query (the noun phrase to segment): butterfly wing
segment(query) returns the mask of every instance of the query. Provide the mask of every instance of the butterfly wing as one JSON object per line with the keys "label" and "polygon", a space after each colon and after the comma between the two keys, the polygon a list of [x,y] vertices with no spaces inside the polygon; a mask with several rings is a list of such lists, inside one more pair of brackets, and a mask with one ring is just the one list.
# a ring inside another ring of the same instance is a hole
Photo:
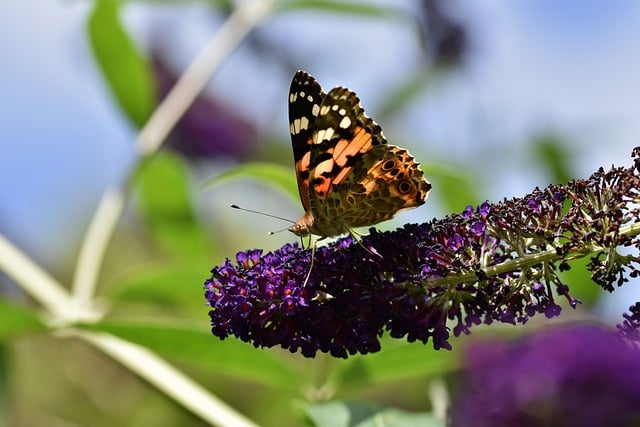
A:
{"label": "butterfly wing", "polygon": [[310,169],[310,203],[314,218],[313,233],[330,236],[347,232],[350,228],[376,224],[390,218],[398,211],[422,205],[431,187],[411,155],[404,149],[388,145],[380,126],[366,115],[356,94],[346,88],[338,87],[330,91],[324,98],[320,106],[311,138]]}
{"label": "butterfly wing", "polygon": [[431,187],[411,155],[404,149],[388,145],[379,125],[366,115],[356,94],[346,88],[338,87],[325,94],[316,80],[304,71],[298,71],[292,81],[289,97],[289,118],[298,187],[305,214],[290,230],[301,237],[310,233],[325,237],[333,236],[348,232],[351,228],[375,224],[390,218],[399,211],[423,204]]}
{"label": "butterfly wing", "polygon": [[363,154],[369,152],[374,146],[386,144],[386,140],[379,125],[365,114],[357,95],[348,89],[342,87],[338,87],[331,90],[324,98],[315,121],[313,133],[311,139],[311,155],[310,170],[313,189],[312,194],[321,202],[330,194],[334,186],[341,184],[349,177],[354,166],[359,163]]}
{"label": "butterfly wing", "polygon": [[328,215],[339,215],[346,228],[360,227],[376,224],[391,218],[400,211],[423,205],[432,185],[425,179],[423,173],[418,164],[407,150],[391,145],[373,146],[371,151],[363,154],[360,161],[354,166],[350,175],[342,184],[337,185],[328,197],[332,200],[325,203],[325,209],[331,211]]}
{"label": "butterfly wing", "polygon": [[325,94],[318,82],[310,75],[303,71],[298,71],[293,78],[289,93],[289,119],[296,174],[300,198],[305,212],[310,211],[309,171],[311,151],[311,139],[317,116]]}

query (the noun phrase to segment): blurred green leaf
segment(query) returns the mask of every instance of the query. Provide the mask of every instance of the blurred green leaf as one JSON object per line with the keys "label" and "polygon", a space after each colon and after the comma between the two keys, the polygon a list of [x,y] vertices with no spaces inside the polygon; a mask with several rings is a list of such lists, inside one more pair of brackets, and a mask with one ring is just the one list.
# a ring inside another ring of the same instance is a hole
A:
{"label": "blurred green leaf", "polygon": [[122,338],[142,345],[158,353],[167,359],[208,370],[215,374],[222,374],[252,382],[283,389],[297,389],[300,384],[300,376],[290,368],[289,364],[269,351],[255,348],[250,344],[234,339],[221,340],[213,335],[207,330],[171,325],[160,325],[156,323],[146,322],[127,323],[104,322],[97,324],[84,326],[88,329],[107,332]]}
{"label": "blurred green leaf", "polygon": [[607,293],[591,279],[591,274],[586,266],[590,260],[591,256],[573,260],[569,262],[570,270],[559,273],[561,280],[569,286],[572,296],[579,299],[588,307],[593,307],[599,299]]}
{"label": "blurred green leaf", "polygon": [[298,188],[294,172],[291,168],[286,167],[273,163],[252,162],[239,165],[224,172],[208,180],[202,187],[206,188],[217,185],[227,180],[236,179],[252,179],[262,184],[271,184],[276,188],[294,200],[299,198]]}
{"label": "blurred green leaf", "polygon": [[131,121],[140,127],[146,122],[156,104],[156,95],[154,75],[149,63],[144,59],[122,26],[119,18],[120,0],[96,0],[91,14],[88,21],[88,30],[92,49],[103,74],[120,106]]}
{"label": "blurred green leaf", "polygon": [[206,234],[200,226],[192,209],[189,191],[189,180],[187,174],[187,168],[182,159],[178,156],[163,152],[145,161],[137,172],[136,181],[140,189],[140,208],[148,226],[156,240],[166,249],[170,250],[175,254],[195,256],[207,256],[210,242],[206,238]]}
{"label": "blurred green leaf", "polygon": [[406,15],[401,10],[397,8],[378,6],[367,3],[358,3],[350,1],[312,0],[287,0],[281,2],[279,6],[279,10],[293,10],[306,9],[344,14],[349,14],[373,17],[380,17],[384,18],[395,17]]}
{"label": "blurred green leaf", "polygon": [[469,204],[478,204],[480,201],[478,188],[479,182],[463,172],[463,168],[459,168],[455,170],[450,166],[444,166],[441,164],[430,163],[422,168],[426,173],[428,179],[433,185],[433,189],[429,197],[438,196],[446,212],[460,212]]}
{"label": "blurred green leaf", "polygon": [[5,344],[0,342],[0,425],[8,426],[13,424],[10,420],[10,414],[12,413],[11,406],[12,402],[11,401],[12,394],[11,393],[10,376],[12,372],[10,368],[7,347]]}
{"label": "blurred green leaf", "polygon": [[538,165],[547,170],[550,176],[552,182],[561,183],[566,183],[571,180],[574,176],[571,170],[572,161],[571,163],[572,156],[567,147],[560,139],[551,135],[544,135],[535,139],[531,145],[534,151],[534,156]]}
{"label": "blurred green leaf", "polygon": [[108,287],[107,294],[114,305],[121,302],[147,304],[172,313],[190,311],[197,307],[201,308],[205,305],[203,283],[210,275],[208,271],[212,268],[209,261],[190,258],[168,263],[164,261],[160,263],[146,266],[119,279]]}
{"label": "blurred green leaf", "polygon": [[[365,384],[378,385],[393,382],[438,376],[457,370],[460,364],[459,353],[443,350],[434,350],[430,343],[426,345],[419,343],[411,343],[383,336],[381,340],[382,351],[364,356],[355,356],[339,364],[333,369],[332,380],[338,383],[338,387],[349,388],[357,388]],[[455,346],[453,339],[451,344]]]}
{"label": "blurred green leaf", "polygon": [[303,406],[303,410],[316,427],[415,427],[444,427],[445,424],[430,413],[413,413],[396,409],[386,408],[360,402],[343,401],[320,404],[308,404]]}
{"label": "blurred green leaf", "polygon": [[392,89],[382,97],[386,102],[380,106],[376,112],[376,116],[377,120],[385,120],[392,115],[402,113],[403,108],[425,93],[431,87],[437,85],[447,73],[442,68],[437,68],[422,67],[414,74],[402,80],[399,85]]}
{"label": "blurred green leaf", "polygon": [[0,298],[0,341],[7,341],[22,335],[35,333],[43,331],[47,329],[45,325],[40,321],[37,313],[27,308],[18,305],[5,298]]}

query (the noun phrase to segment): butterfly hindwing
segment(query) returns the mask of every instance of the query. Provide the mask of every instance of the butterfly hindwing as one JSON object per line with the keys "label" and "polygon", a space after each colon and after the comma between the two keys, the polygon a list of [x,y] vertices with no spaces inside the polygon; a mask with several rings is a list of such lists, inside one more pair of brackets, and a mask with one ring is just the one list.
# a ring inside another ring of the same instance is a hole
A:
{"label": "butterfly hindwing", "polygon": [[417,163],[407,150],[392,145],[374,146],[371,151],[363,154],[361,161],[355,166],[348,184],[348,189],[338,186],[329,195],[329,199],[336,199],[326,203],[327,210],[335,209],[339,205],[340,215],[349,227],[357,227],[371,225],[391,218],[399,211],[416,207],[422,205],[431,187],[424,177]]}

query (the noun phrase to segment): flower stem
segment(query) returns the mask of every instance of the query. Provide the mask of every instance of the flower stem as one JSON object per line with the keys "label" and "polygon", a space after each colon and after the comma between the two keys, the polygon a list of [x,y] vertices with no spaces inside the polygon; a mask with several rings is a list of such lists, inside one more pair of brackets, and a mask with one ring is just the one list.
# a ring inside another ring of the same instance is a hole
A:
{"label": "flower stem", "polygon": [[[500,263],[496,265],[479,268],[486,276],[494,276],[518,270],[536,265],[566,258],[558,255],[556,248],[552,248],[535,253],[524,255],[518,258]],[[478,280],[478,274],[474,271],[466,271],[462,273],[453,274],[440,278],[429,278],[424,281],[426,287],[432,287],[452,285],[465,282],[474,282]],[[582,258],[590,254],[599,252],[608,248],[591,243],[586,243],[583,247],[570,250],[568,259],[577,259]],[[633,223],[620,227],[618,234],[621,236],[632,237],[640,234],[640,223]]]}

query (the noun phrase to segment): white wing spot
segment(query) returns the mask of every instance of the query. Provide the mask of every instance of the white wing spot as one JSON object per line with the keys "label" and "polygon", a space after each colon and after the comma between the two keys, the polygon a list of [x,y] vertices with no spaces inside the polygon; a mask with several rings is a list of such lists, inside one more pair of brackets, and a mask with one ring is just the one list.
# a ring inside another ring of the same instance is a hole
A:
{"label": "white wing spot", "polygon": [[300,119],[300,129],[304,129],[306,130],[308,129],[309,121],[307,117],[305,116]]}
{"label": "white wing spot", "polygon": [[301,130],[305,130],[308,129],[309,122],[308,118],[303,116],[303,117],[294,120],[292,124],[292,134],[297,135]]}
{"label": "white wing spot", "polygon": [[301,97],[305,97],[305,93],[304,91],[300,91],[299,94]]}
{"label": "white wing spot", "polygon": [[322,115],[326,115],[329,111],[330,107],[326,105],[325,105],[321,107],[319,112],[321,116]]}
{"label": "white wing spot", "polygon": [[290,97],[289,101],[290,103],[294,103],[296,101],[297,97],[297,93],[290,93]]}
{"label": "white wing spot", "polygon": [[332,105],[331,109],[334,111],[337,111],[339,107],[337,104],[333,104],[335,105]]}
{"label": "white wing spot", "polygon": [[309,102],[313,102],[313,98],[310,94],[309,96],[308,94],[307,99]]}
{"label": "white wing spot", "polygon": [[343,108],[339,110],[339,114],[342,116],[345,116],[346,114],[346,110]]}
{"label": "white wing spot", "polygon": [[346,129],[351,125],[351,121],[348,117],[344,116],[339,125],[341,129]]}
{"label": "white wing spot", "polygon": [[320,109],[320,106],[318,104],[314,104],[312,108],[312,115],[315,117],[317,117]]}
{"label": "white wing spot", "polygon": [[314,137],[313,142],[315,144],[319,144],[325,141],[327,141],[331,140],[334,134],[334,129],[330,127],[326,129],[324,129],[318,130]]}

